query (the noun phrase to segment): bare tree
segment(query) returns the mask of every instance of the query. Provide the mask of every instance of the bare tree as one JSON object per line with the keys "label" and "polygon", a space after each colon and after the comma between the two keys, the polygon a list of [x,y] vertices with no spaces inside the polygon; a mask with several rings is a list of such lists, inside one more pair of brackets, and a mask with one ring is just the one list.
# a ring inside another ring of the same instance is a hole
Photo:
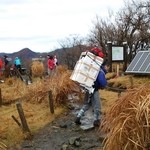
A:
{"label": "bare tree", "polygon": [[[115,15],[117,16],[110,15],[109,18],[104,18],[96,17],[96,22],[94,23],[94,27],[91,31],[91,33],[89,37],[88,36],[88,41],[90,44],[93,43],[97,43],[103,47],[103,52],[106,53],[107,46],[107,41],[110,41],[118,45],[122,45],[124,41],[128,43],[127,44],[130,50],[129,57],[130,62],[133,57],[133,54],[136,54],[137,50],[145,45],[146,45],[150,44],[150,0],[140,1],[135,0],[137,1],[132,0],[132,1],[125,3],[125,6]],[[111,18],[115,18],[115,22],[114,19]]]}
{"label": "bare tree", "polygon": [[[118,31],[119,35],[122,35],[122,40],[127,41],[128,45],[130,49],[129,57],[131,62],[131,60],[133,56],[133,54],[136,54],[137,50],[140,48],[143,43],[148,44],[150,43],[150,34],[149,30],[150,26],[150,21],[149,4],[148,6],[149,1],[145,2],[138,1],[133,1],[130,3],[126,3],[125,8],[121,10],[118,14],[116,18],[116,22],[118,25]],[[143,4],[144,6],[146,2],[147,6],[146,4],[147,7],[143,7]],[[123,34],[120,34],[121,33]]]}
{"label": "bare tree", "polygon": [[80,56],[81,52],[83,52],[85,49],[84,43],[84,39],[82,38],[78,35],[71,35],[71,36],[66,38],[60,42],[59,43],[63,51],[63,52],[61,56],[61,60],[59,60],[63,63],[61,64],[65,64],[67,65],[69,69],[73,69],[76,63]]}

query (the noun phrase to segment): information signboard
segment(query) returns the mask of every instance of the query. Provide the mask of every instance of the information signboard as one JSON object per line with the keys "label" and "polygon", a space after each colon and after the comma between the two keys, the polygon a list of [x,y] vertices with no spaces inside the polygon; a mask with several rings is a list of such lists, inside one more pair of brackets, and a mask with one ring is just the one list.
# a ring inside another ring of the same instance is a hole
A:
{"label": "information signboard", "polygon": [[112,61],[124,61],[124,47],[122,46],[112,46]]}

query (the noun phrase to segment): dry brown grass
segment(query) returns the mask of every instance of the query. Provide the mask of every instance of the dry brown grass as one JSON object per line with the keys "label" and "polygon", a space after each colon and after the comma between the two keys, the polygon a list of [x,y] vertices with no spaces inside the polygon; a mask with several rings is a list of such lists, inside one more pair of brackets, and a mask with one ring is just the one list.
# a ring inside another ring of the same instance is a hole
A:
{"label": "dry brown grass", "polygon": [[[125,75],[127,76],[122,76],[111,78],[108,82],[108,86],[116,87],[121,88],[128,88],[126,89],[133,87],[131,88],[137,87],[143,84],[146,84],[144,83],[150,84],[150,76],[142,77],[143,76],[139,76]],[[113,77],[113,73],[108,73],[107,75],[108,79],[109,77]],[[132,84],[133,81],[133,86]]]}
{"label": "dry brown grass", "polygon": [[[20,123],[20,121],[16,106],[17,105],[13,104],[12,105],[0,107],[0,118],[1,122],[0,123],[0,141],[6,145],[8,146],[12,146],[11,145],[22,141],[26,136],[22,131],[20,128],[12,118],[11,116],[14,115],[17,119]],[[52,115],[50,112],[49,107],[45,107],[44,105],[38,104],[34,104],[23,102],[22,101],[22,105],[27,122],[30,130],[32,134],[33,134],[50,122],[52,121],[60,114],[64,111],[62,108],[56,108],[55,110],[55,114]]]}
{"label": "dry brown grass", "polygon": [[104,150],[114,150],[132,150],[130,149],[136,150],[143,149],[148,149],[149,145],[150,137],[150,131],[149,133],[150,125],[150,88],[149,83],[148,85],[144,85],[138,88],[133,89],[128,91],[121,97],[117,100],[115,102],[108,112],[106,114],[101,126],[103,131],[107,132],[107,136],[105,140],[104,146]]}
{"label": "dry brown grass", "polygon": [[65,104],[68,96],[68,94],[70,94],[73,92],[79,92],[79,86],[76,84],[71,80],[70,79],[71,72],[65,68],[61,66],[58,66],[55,74],[53,77],[49,77],[42,80],[40,79],[35,82],[27,87],[23,97],[27,100],[31,102],[32,103],[43,103],[47,105],[48,103],[48,91],[52,91],[53,98],[55,101],[55,105],[58,106],[62,104]]}
{"label": "dry brown grass", "polygon": [[33,61],[31,66],[32,76],[35,77],[40,77],[44,75],[45,69],[43,62],[37,61]]}
{"label": "dry brown grass", "polygon": [[8,78],[6,79],[4,84],[0,84],[0,87],[2,92],[2,96],[3,102],[4,104],[8,104],[14,101],[15,103],[15,101],[23,96],[26,90],[26,86],[24,82],[23,84],[22,80],[21,82],[19,78]]}
{"label": "dry brown grass", "polygon": [[[2,95],[3,103],[8,105],[0,107],[0,143],[1,141],[0,147],[2,147],[2,144],[9,146],[13,144],[17,143],[24,139],[26,135],[22,133],[22,131],[16,123],[12,118],[11,116],[14,115],[19,121],[19,116],[14,102],[18,101],[18,100],[22,102],[22,105],[26,119],[30,129],[33,134],[48,123],[55,119],[58,115],[62,113],[65,109],[64,107],[60,107],[60,105],[68,103],[67,102],[67,95],[75,90],[74,89],[78,89],[78,86],[73,82],[69,79],[71,72],[69,71],[65,68],[61,66],[60,65],[57,69],[55,74],[53,78],[48,78],[50,77],[43,79],[37,78],[33,84],[29,85],[28,86],[19,79],[15,78],[10,78],[5,81],[5,83],[1,84],[0,83],[0,87],[2,90]],[[55,109],[55,113],[54,115],[50,114],[50,110],[48,100],[48,91],[52,91],[54,101]]]}
{"label": "dry brown grass", "polygon": [[[59,106],[67,104],[67,95],[73,92],[80,92],[77,84],[70,80],[71,73],[66,67],[58,66],[53,77],[54,78],[47,78],[43,79],[37,78],[33,79],[34,82],[30,85],[27,85],[18,79],[16,78],[10,78],[6,80],[4,84],[0,84],[0,88],[2,89],[2,94],[3,102],[9,104],[5,106],[0,107],[0,148],[3,146],[5,149],[5,145],[10,146],[13,144],[17,143],[24,139],[26,135],[22,133],[22,131],[14,121],[11,116],[14,115],[19,121],[19,118],[15,103],[12,103],[19,100],[21,101],[28,124],[30,129],[33,134],[50,122],[54,119],[65,110],[64,107]],[[107,113],[110,109],[113,110],[113,108],[118,109],[116,116],[117,116],[120,110],[127,109],[129,100],[123,99],[125,100],[116,101],[118,97],[117,93],[105,90],[101,90],[100,93],[102,101],[102,112]],[[130,80],[129,75],[125,77],[121,77],[112,79],[108,82],[116,83],[114,82],[119,82],[119,84],[124,85],[130,88]],[[52,91],[54,101],[55,109],[55,114],[53,115],[50,113],[48,101],[48,91]],[[134,87],[148,81],[144,77],[143,79],[139,78],[133,78]],[[130,98],[136,95],[134,91],[135,90],[131,90]],[[109,120],[109,112],[108,114],[108,125],[113,120]],[[108,147],[109,145],[109,141],[106,142]],[[137,97],[135,97],[133,102],[135,102]],[[123,105],[118,107],[119,103]],[[141,98],[146,95],[142,94]],[[136,104],[132,103],[133,107]],[[112,118],[115,117],[112,113]],[[118,123],[112,122],[116,125]],[[106,126],[105,130],[108,129],[107,126]],[[136,108],[130,110],[136,110]],[[114,138],[116,142],[118,140]],[[140,95],[140,93],[137,89],[136,91],[138,91]],[[114,130],[118,131],[116,128]],[[125,131],[121,130],[123,133]],[[118,99],[122,99],[121,97]],[[121,126],[115,126],[120,127]],[[110,125],[109,128],[110,130]],[[114,132],[109,132],[112,133]],[[110,136],[111,138],[111,133]]]}
{"label": "dry brown grass", "polygon": [[118,93],[116,92],[109,91],[105,90],[100,90],[99,93],[100,91],[100,96],[102,103],[102,113],[106,114],[107,112],[110,108],[111,106],[112,108],[112,106],[115,102],[118,97]]}

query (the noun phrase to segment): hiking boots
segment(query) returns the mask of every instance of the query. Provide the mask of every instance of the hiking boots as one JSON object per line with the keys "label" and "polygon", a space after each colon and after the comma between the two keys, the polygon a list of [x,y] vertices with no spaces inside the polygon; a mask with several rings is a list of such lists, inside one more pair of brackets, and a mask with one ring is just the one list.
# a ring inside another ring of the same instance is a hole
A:
{"label": "hiking boots", "polygon": [[93,123],[94,127],[99,127],[100,125],[100,120],[95,120]]}
{"label": "hiking boots", "polygon": [[80,117],[76,117],[75,122],[78,126],[79,125],[81,124],[80,118],[81,119]]}
{"label": "hiking boots", "polygon": [[[100,120],[95,120],[93,123],[94,128],[95,127],[99,127],[100,125]],[[76,117],[75,122],[77,125],[81,125],[81,121],[80,120],[81,118],[80,117]]]}

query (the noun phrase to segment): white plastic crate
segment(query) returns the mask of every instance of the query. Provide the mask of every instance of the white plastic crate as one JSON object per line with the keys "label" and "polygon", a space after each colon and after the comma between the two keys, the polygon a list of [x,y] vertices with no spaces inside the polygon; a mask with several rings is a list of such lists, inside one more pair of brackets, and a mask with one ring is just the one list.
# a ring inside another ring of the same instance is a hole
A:
{"label": "white plastic crate", "polygon": [[73,79],[71,80],[76,81],[76,78],[77,72],[80,68],[80,67],[82,60],[80,58],[76,63],[76,64],[73,71],[71,76],[70,79]]}
{"label": "white plastic crate", "polygon": [[101,58],[89,52],[83,52],[82,54],[81,52],[80,58],[76,64],[73,72],[70,78],[71,79],[74,81],[78,82],[79,83],[86,88],[87,86],[87,88],[91,88],[98,75],[100,68],[100,67],[103,62],[103,58]]}

